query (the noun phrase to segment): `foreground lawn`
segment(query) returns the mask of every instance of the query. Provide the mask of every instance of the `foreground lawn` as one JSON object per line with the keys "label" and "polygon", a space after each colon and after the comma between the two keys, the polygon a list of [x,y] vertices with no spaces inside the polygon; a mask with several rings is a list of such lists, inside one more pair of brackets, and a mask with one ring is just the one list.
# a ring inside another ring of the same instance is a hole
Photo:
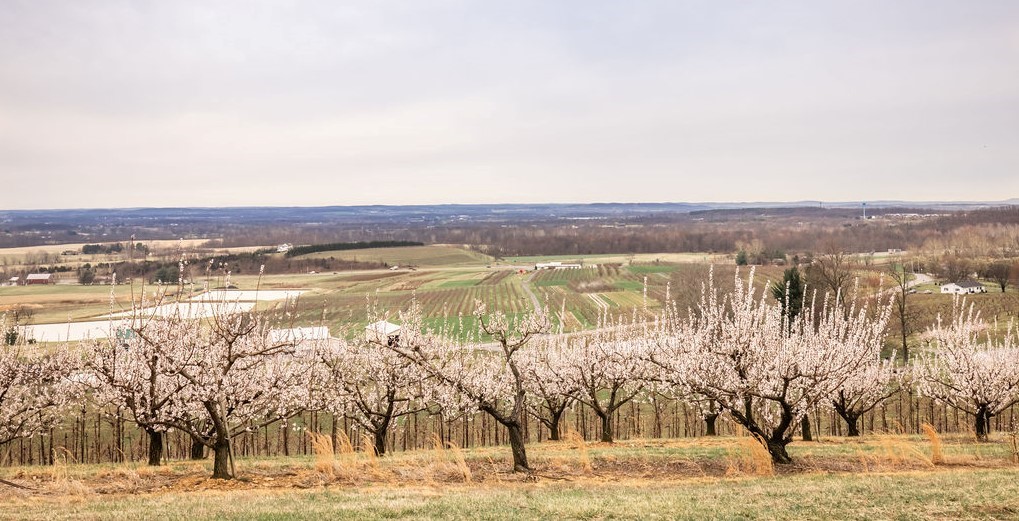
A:
{"label": "foreground lawn", "polygon": [[893,474],[779,476],[764,478],[698,479],[665,483],[647,481],[547,483],[495,485],[438,485],[424,488],[378,487],[348,489],[207,491],[114,497],[78,497],[55,501],[48,498],[15,501],[6,505],[1,516],[6,519],[45,520],[72,519],[366,519],[389,518],[476,519],[784,519],[1010,519],[1019,518],[1019,481],[1014,470],[908,472]]}
{"label": "foreground lawn", "polygon": [[371,519],[390,518],[433,519],[912,519],[1019,519],[1019,468],[1013,464],[1006,443],[976,444],[960,440],[946,440],[945,465],[934,465],[926,455],[929,448],[919,437],[878,436],[855,440],[832,439],[825,442],[793,445],[798,464],[773,470],[756,459],[746,437],[685,440],[637,440],[609,445],[572,442],[535,444],[531,450],[537,471],[531,476],[509,473],[503,447],[402,453],[379,460],[355,453],[306,458],[242,460],[238,481],[208,480],[208,462],[177,462],[155,469],[137,465],[65,465],[0,469],[0,477],[33,488],[29,491],[0,485],[0,519],[48,520],[75,519]]}

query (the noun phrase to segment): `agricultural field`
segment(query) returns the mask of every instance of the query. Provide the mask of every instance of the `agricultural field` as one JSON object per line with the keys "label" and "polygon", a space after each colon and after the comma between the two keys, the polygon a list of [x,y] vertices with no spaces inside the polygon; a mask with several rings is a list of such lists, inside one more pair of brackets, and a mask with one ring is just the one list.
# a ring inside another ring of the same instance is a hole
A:
{"label": "agricultural field", "polygon": [[134,464],[70,465],[63,461],[47,467],[12,467],[0,469],[0,478],[29,488],[6,488],[0,498],[0,519],[39,520],[62,519],[355,519],[404,518],[465,519],[876,519],[928,520],[949,519],[1014,519],[1019,513],[1019,486],[1009,444],[1001,438],[979,445],[961,436],[939,440],[942,462],[934,463],[934,440],[904,435],[874,435],[858,439],[836,438],[794,443],[789,449],[799,463],[779,469],[755,453],[753,442],[743,436],[621,441],[613,444],[587,443],[579,439],[533,444],[528,447],[537,470],[531,474],[510,473],[506,447],[459,449],[455,445],[393,454],[380,458],[346,449],[320,452],[315,456],[280,458],[240,458],[238,464],[239,480],[227,481],[208,479],[208,463],[183,461],[155,468]]}
{"label": "agricultural field", "polygon": [[[226,276],[223,272],[189,281],[179,298],[188,299],[208,288],[234,287],[241,290],[268,289],[295,289],[305,291],[294,304],[294,326],[327,325],[334,334],[348,334],[367,323],[369,306],[379,314],[393,316],[416,300],[422,308],[426,324],[431,327],[449,327],[458,334],[467,335],[476,329],[471,314],[479,300],[491,308],[516,317],[533,308],[535,301],[555,312],[554,323],[569,331],[595,327],[601,315],[628,315],[644,309],[656,310],[666,301],[676,301],[682,309],[696,302],[712,271],[702,258],[723,261],[713,267],[715,286],[727,290],[737,270],[730,259],[704,254],[653,254],[626,256],[589,256],[582,259],[570,256],[518,257],[497,261],[480,253],[451,245],[421,246],[320,252],[308,255],[380,262],[401,268],[313,273]],[[95,321],[113,312],[130,311],[132,297],[138,302],[144,292],[150,300],[159,292],[165,302],[177,299],[178,286],[158,286],[135,283],[116,286],[65,284],[38,286],[0,286],[0,312],[17,309],[30,324],[44,324]],[[1019,313],[1019,294],[1011,287],[1006,294],[988,286],[988,293],[968,297],[989,318],[998,318],[1002,328]],[[926,324],[951,311],[953,297],[939,294],[935,285],[917,286],[918,293],[910,297],[916,308],[917,321]],[[873,292],[890,284],[879,265],[857,272],[862,286]],[[582,269],[532,271],[528,267],[536,261],[586,261]],[[760,290],[767,282],[781,279],[784,266],[760,266],[755,268],[755,284]],[[257,302],[254,308],[262,310],[280,306],[282,302]],[[915,340],[925,325],[910,333]],[[741,268],[738,273],[746,277],[750,268]],[[935,290],[930,295],[922,292],[929,286]]]}
{"label": "agricultural field", "polygon": [[643,254],[604,254],[570,255],[519,256],[505,257],[504,262],[511,264],[530,264],[555,261],[571,263],[600,264],[600,263],[619,264],[686,263],[732,263],[732,255],[723,255],[707,253],[659,253]]}
{"label": "agricultural field", "polygon": [[494,258],[456,246],[440,245],[420,246],[331,251],[312,253],[294,258],[332,258],[365,262],[381,262],[393,266],[418,266],[437,267],[484,266],[494,262]]}
{"label": "agricultural field", "polygon": [[[685,271],[696,272],[698,290],[705,267],[697,265],[654,264],[625,266],[607,263],[580,270],[529,271],[516,266],[498,265],[492,258],[454,246],[423,246],[322,252],[311,255],[384,262],[401,269],[270,275],[215,275],[186,283],[180,298],[187,299],[209,288],[233,287],[240,290],[269,289],[297,289],[306,291],[296,302],[295,325],[328,325],[335,333],[366,324],[369,305],[384,314],[394,315],[415,300],[421,305],[427,325],[434,327],[448,326],[465,333],[475,328],[471,315],[478,301],[515,317],[533,308],[535,300],[557,312],[565,309],[567,329],[592,328],[601,312],[626,313],[641,307],[660,307],[666,285],[695,283],[681,278]],[[114,288],[108,285],[83,286],[75,284],[0,287],[0,309],[27,312],[31,324],[77,322],[101,319],[112,311],[130,310],[132,296],[138,301],[143,293],[150,296],[165,291],[164,302],[178,298],[176,285],[162,287],[134,283]],[[259,303],[256,309],[266,309],[280,303]],[[645,299],[645,281],[649,296]]]}

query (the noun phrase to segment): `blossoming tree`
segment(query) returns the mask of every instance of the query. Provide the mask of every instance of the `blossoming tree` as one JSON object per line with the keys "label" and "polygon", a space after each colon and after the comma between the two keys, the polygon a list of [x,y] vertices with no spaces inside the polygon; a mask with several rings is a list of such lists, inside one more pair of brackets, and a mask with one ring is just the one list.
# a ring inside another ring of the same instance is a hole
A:
{"label": "blossoming tree", "polygon": [[977,440],[986,440],[990,431],[990,418],[1019,401],[1019,344],[1016,340],[1017,329],[1011,325],[1005,332],[996,334],[993,326],[982,319],[971,305],[968,309],[963,302],[956,300],[952,320],[946,324],[939,315],[936,324],[927,332],[933,343],[933,350],[915,355],[914,374],[917,388],[920,393],[974,416]]}
{"label": "blossoming tree", "polygon": [[802,313],[792,325],[787,323],[779,307],[754,290],[752,270],[745,281],[736,273],[733,292],[725,295],[716,290],[710,276],[698,305],[687,320],[673,322],[668,339],[660,341],[650,359],[660,367],[660,376],[690,394],[711,400],[766,447],[775,463],[791,463],[786,447],[791,442],[796,424],[810,408],[825,403],[864,363],[879,357],[890,307],[882,306],[875,312],[855,304],[843,305],[839,295],[816,313]]}
{"label": "blossoming tree", "polygon": [[501,312],[488,313],[483,303],[478,302],[474,317],[482,334],[491,339],[490,343],[462,343],[444,332],[426,331],[422,324],[420,308],[415,301],[409,310],[399,313],[403,326],[399,341],[391,342],[384,338],[375,338],[374,343],[392,350],[417,366],[438,385],[438,401],[456,409],[464,402],[469,402],[507,429],[513,458],[513,471],[528,472],[530,468],[527,458],[523,428],[526,420],[527,390],[520,352],[535,336],[547,333],[552,325],[545,309],[535,310],[518,319],[511,319]]}

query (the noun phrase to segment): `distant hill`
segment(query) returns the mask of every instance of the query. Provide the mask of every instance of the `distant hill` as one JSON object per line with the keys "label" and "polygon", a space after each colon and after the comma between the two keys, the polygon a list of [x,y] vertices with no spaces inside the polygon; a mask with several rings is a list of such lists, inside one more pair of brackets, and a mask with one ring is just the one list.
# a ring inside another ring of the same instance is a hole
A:
{"label": "distant hill", "polygon": [[762,214],[789,216],[798,214],[818,216],[820,211],[828,218],[851,218],[866,202],[867,213],[945,213],[1019,205],[1019,198],[1001,201],[838,201],[667,203],[514,204],[383,205],[309,207],[141,208],[22,210],[0,211],[0,247],[31,246],[47,244],[90,243],[181,238],[226,241],[235,246],[291,243],[352,242],[364,240],[419,240],[430,243],[438,239],[426,230],[464,229],[462,235],[445,234],[446,242],[470,242],[468,229],[482,227],[510,227],[576,221],[603,221],[607,227],[646,222],[667,223],[688,221],[710,212],[717,216],[750,214],[754,210]]}

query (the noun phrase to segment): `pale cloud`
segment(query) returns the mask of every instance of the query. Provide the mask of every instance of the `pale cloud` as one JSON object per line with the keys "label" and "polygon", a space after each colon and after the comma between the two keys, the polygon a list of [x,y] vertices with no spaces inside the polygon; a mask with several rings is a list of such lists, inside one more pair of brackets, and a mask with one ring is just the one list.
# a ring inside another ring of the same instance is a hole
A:
{"label": "pale cloud", "polygon": [[[911,199],[1002,199],[1019,195],[1019,4],[1008,2],[612,2],[50,2],[29,1],[0,3],[0,208],[209,205],[213,206],[521,202]],[[31,190],[41,178],[53,183],[48,191]]]}

